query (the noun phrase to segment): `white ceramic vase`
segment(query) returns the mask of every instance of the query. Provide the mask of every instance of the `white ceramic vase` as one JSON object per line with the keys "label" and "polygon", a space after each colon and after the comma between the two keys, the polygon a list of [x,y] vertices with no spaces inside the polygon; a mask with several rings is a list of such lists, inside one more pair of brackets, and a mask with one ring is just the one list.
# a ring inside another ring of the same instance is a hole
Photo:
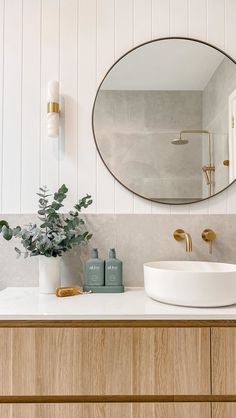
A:
{"label": "white ceramic vase", "polygon": [[47,294],[54,294],[57,287],[60,287],[60,257],[53,257],[39,256],[39,289],[40,293]]}

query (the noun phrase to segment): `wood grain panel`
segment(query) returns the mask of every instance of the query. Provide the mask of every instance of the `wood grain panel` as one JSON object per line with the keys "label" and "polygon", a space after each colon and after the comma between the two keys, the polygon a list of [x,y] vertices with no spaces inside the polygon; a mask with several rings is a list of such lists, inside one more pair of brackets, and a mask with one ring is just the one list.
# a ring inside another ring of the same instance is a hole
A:
{"label": "wood grain panel", "polygon": [[132,404],[111,404],[105,403],[107,404],[85,404],[81,405],[82,414],[82,418],[133,418],[132,415]]}
{"label": "wood grain panel", "polygon": [[[121,418],[132,418],[131,413],[131,404],[105,404],[101,403],[97,404],[52,404],[30,405],[13,405],[12,407],[8,406],[3,409],[3,413],[6,413],[6,415],[0,415],[0,418],[69,418]],[[12,408],[12,415],[10,409]]]}
{"label": "wood grain panel", "polygon": [[[11,410],[11,406],[7,405],[0,405],[0,418],[12,418]],[[26,418],[25,416],[24,418]]]}
{"label": "wood grain panel", "polygon": [[[36,375],[38,380],[39,379],[36,368],[36,358],[38,354],[36,351],[35,329],[25,329],[23,328],[12,331],[11,356],[11,365],[12,385],[11,390],[12,394],[21,395],[27,394],[31,395],[35,394],[36,388]],[[6,354],[6,359],[10,358],[10,353]],[[2,394],[5,392],[3,387],[3,392],[0,393]]]}
{"label": "wood grain panel", "polygon": [[[12,375],[13,373],[12,395],[47,395],[51,394],[60,395],[87,395],[124,394],[131,393],[131,371],[132,337],[130,329],[66,329],[57,329],[44,328],[40,329],[21,329],[13,330]],[[3,364],[5,359],[11,356],[5,352],[5,357],[1,357]],[[2,388],[3,393],[5,387],[10,391],[10,383]]]}
{"label": "wood grain panel", "polygon": [[[22,404],[18,405],[14,404],[13,405],[9,405],[9,410],[11,407],[11,411],[9,417],[12,418],[37,418],[37,411],[41,411],[41,405],[36,405],[32,404],[26,405],[28,404]],[[42,418],[48,418],[48,414],[46,414],[47,407],[46,404],[43,413],[44,411],[44,416],[42,415],[41,414]],[[53,410],[53,406],[55,405],[52,405],[51,409],[51,413]],[[62,410],[64,409],[62,406]],[[53,418],[53,414],[52,417]]]}
{"label": "wood grain panel", "polygon": [[[74,418],[143,418],[197,418],[211,418],[210,404],[204,403],[194,403],[172,404],[152,403],[130,404],[126,403],[122,404],[96,403],[94,404],[56,404],[28,405],[24,404],[20,405],[7,405],[1,407],[0,412],[0,418]],[[219,406],[218,411],[229,411],[229,414],[235,409],[228,407],[227,405],[222,408]],[[217,415],[213,418],[226,418],[226,416],[227,415]],[[227,418],[232,418],[228,414]]]}
{"label": "wood grain panel", "polygon": [[157,404],[152,403],[150,404],[146,403],[144,404],[133,404],[132,409],[132,418],[147,418],[145,417],[152,418],[211,418],[211,408],[209,403],[181,403],[177,404],[173,403],[155,403]]}
{"label": "wood grain panel", "polygon": [[27,395],[115,395],[202,395],[210,394],[210,362],[209,329],[189,328],[155,328],[135,328],[37,328],[23,329],[18,328],[10,330],[3,328],[1,332],[8,338],[7,343],[2,343],[0,366],[7,379],[2,386],[0,395]]}
{"label": "wood grain panel", "polygon": [[212,382],[213,394],[234,394],[236,391],[236,328],[220,328],[214,329],[213,327],[212,332]]}
{"label": "wood grain panel", "polygon": [[43,394],[47,394],[51,393],[60,394],[64,393],[68,395],[76,392],[78,388],[74,383],[75,376],[80,373],[82,361],[81,350],[82,345],[80,340],[77,340],[77,346],[75,346],[75,336],[74,329],[61,330],[57,329],[53,330],[47,329],[42,329],[36,333],[36,346],[40,347],[37,351],[37,362],[36,366],[38,378],[36,388],[36,393]]}
{"label": "wood grain panel", "polygon": [[236,403],[216,403],[212,405],[212,418],[235,418],[236,414]]}
{"label": "wood grain panel", "polygon": [[0,377],[1,375],[0,382],[0,394],[4,394],[9,395],[11,394],[11,386],[12,382],[11,373],[11,353],[12,341],[11,339],[12,333],[10,329],[0,329]]}
{"label": "wood grain panel", "polygon": [[92,332],[88,329],[83,330],[81,337],[77,331],[76,336],[76,347],[78,344],[77,342],[80,338],[82,351],[83,367],[77,375],[77,381],[75,385],[82,394],[124,394],[131,393],[132,387],[132,329],[111,329],[107,328],[105,329],[94,329]]}
{"label": "wood grain panel", "polygon": [[170,329],[159,329],[137,329],[133,330],[134,340],[133,385],[134,394],[210,394],[210,338],[209,329]]}
{"label": "wood grain panel", "polygon": [[30,319],[32,320],[0,320],[0,328],[150,328],[208,328],[212,327],[217,328],[232,328],[236,327],[236,320],[171,320],[132,320],[48,320],[36,320]]}

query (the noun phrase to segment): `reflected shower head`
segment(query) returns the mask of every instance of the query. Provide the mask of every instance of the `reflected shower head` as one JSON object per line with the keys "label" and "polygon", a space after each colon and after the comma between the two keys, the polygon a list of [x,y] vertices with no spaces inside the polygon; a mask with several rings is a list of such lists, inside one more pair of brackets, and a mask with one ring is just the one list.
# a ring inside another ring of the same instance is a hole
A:
{"label": "reflected shower head", "polygon": [[189,143],[190,142],[186,139],[182,139],[180,136],[180,138],[176,138],[172,140],[171,139],[171,144],[178,145],[184,145]]}

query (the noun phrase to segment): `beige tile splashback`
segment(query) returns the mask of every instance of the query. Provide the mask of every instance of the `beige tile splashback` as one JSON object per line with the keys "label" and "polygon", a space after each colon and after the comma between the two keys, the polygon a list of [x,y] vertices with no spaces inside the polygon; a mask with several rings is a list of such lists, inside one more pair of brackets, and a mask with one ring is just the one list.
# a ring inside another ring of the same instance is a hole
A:
{"label": "beige tile splashback", "polygon": [[[64,256],[61,263],[62,280],[63,284],[81,283],[83,279],[83,270],[84,262],[89,254],[91,247],[98,247],[101,258],[106,258],[110,247],[116,247],[118,257],[124,261],[124,281],[126,286],[143,286],[143,263],[152,260],[209,260],[236,263],[236,215],[132,215],[118,215],[101,214],[97,215],[86,215],[87,229],[93,233],[93,238],[87,247],[79,248]],[[38,258],[21,259],[17,260],[14,247],[20,244],[14,240],[7,242],[0,236],[0,288],[11,286],[38,286]],[[172,236],[175,229],[182,228],[191,234],[193,241],[193,252],[188,255],[185,251],[185,242],[175,242]],[[213,252],[211,256],[208,251],[208,245],[201,238],[201,231],[206,228],[213,228],[217,234],[217,239],[213,245]],[[35,220],[35,215],[2,215],[1,217],[8,220],[12,226],[26,224]]]}

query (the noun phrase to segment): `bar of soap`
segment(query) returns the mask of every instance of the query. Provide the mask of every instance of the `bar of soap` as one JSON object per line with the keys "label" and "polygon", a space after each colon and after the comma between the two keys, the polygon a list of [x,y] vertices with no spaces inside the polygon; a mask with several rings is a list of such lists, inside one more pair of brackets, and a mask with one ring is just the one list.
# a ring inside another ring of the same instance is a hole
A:
{"label": "bar of soap", "polygon": [[61,287],[56,289],[56,296],[59,297],[64,297],[71,296],[80,295],[80,286],[67,286],[65,287]]}

